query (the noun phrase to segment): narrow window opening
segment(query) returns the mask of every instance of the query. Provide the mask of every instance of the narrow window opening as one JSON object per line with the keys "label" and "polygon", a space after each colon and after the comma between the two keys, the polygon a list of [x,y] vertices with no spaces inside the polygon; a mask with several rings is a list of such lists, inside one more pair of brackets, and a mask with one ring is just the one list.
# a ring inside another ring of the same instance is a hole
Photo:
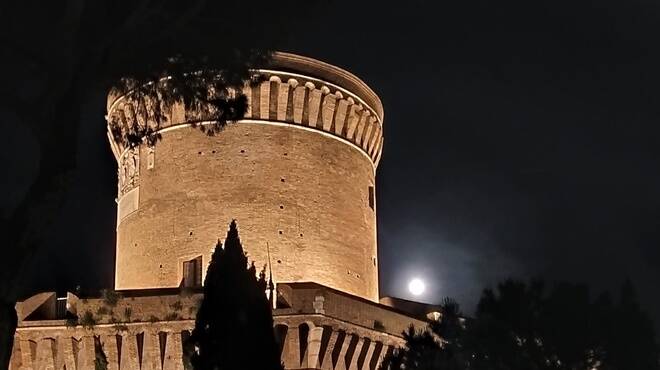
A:
{"label": "narrow window opening", "polygon": [[182,286],[187,288],[200,287],[202,284],[202,257],[200,256],[191,260],[183,262],[183,279]]}
{"label": "narrow window opening", "polygon": [[375,209],[375,199],[374,188],[373,186],[369,186],[368,191],[368,199],[370,208],[373,210]]}
{"label": "narrow window opening", "polygon": [[275,339],[277,344],[278,344],[279,349],[279,353],[281,356],[285,342],[286,336],[288,329],[289,328],[285,325],[281,325],[281,324],[275,326]]}
{"label": "narrow window opening", "polygon": [[167,332],[161,331],[159,332],[158,333],[158,337],[160,352],[160,362],[161,360],[160,366],[164,363],[165,356],[165,352],[167,340],[168,339]]}
{"label": "narrow window opening", "polygon": [[182,358],[184,365],[183,369],[189,369],[191,362],[191,356],[192,358],[195,351],[195,346],[190,342],[191,332],[188,330],[183,330],[179,333],[181,334],[182,350]]}
{"label": "narrow window opening", "polygon": [[302,324],[298,326],[299,332],[299,347],[300,361],[302,364],[302,361],[307,354],[307,352],[308,338],[310,329],[308,325],[306,324]]}
{"label": "narrow window opening", "polygon": [[143,332],[136,334],[137,348],[138,360],[141,365],[142,362],[142,357],[144,345],[144,332]]}
{"label": "narrow window opening", "polygon": [[115,335],[117,350],[118,352],[117,357],[119,361],[118,362],[118,367],[121,366],[121,362],[122,354],[121,355],[122,350],[123,338],[121,335],[117,334]]}

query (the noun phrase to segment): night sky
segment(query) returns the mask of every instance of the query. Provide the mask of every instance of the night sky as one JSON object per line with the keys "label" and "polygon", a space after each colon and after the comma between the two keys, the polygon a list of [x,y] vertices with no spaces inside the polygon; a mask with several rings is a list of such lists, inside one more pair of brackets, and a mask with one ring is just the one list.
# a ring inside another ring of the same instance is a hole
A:
{"label": "night sky", "polygon": [[[382,99],[385,109],[385,145],[377,179],[381,295],[409,296],[405,285],[414,275],[426,279],[429,290],[422,300],[436,302],[447,295],[455,298],[470,313],[482,289],[508,277],[528,279],[534,277],[587,283],[595,290],[616,289],[629,277],[638,289],[643,304],[660,322],[660,176],[658,169],[660,154],[660,51],[660,3],[653,1],[608,1],[422,1],[356,3],[325,1],[305,17],[290,20],[301,25],[279,48],[323,60],[349,70],[367,82]],[[36,290],[71,289],[78,284],[95,289],[113,284],[116,204],[116,166],[105,137],[104,96],[100,93],[83,106],[83,123],[79,144],[79,170],[60,221],[51,232],[35,265],[27,294]],[[3,155],[13,162],[8,171],[17,179],[29,179],[29,171],[19,162],[11,139],[2,139]]]}

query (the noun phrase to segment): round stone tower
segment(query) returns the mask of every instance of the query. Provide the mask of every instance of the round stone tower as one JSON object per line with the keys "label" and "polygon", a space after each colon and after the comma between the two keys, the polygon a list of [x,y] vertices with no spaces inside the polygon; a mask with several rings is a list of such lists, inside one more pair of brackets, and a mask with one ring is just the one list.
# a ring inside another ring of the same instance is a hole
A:
{"label": "round stone tower", "polygon": [[[224,238],[228,223],[233,219],[237,220],[242,241],[250,259],[260,267],[268,263],[268,244],[273,275],[276,282],[314,282],[374,301],[378,300],[378,271],[376,229],[375,173],[382,149],[382,105],[375,93],[357,77],[339,68],[310,58],[284,53],[276,53],[270,68],[257,71],[267,79],[256,87],[245,86],[244,91],[249,101],[249,109],[243,120],[229,125],[215,136],[209,136],[187,123],[185,106],[174,106],[160,130],[161,138],[152,148],[144,144],[130,150],[108,136],[119,165],[119,181],[115,288],[119,290],[176,287],[197,273],[199,282],[218,238]],[[110,96],[108,103],[108,116],[130,104],[126,96]]]}

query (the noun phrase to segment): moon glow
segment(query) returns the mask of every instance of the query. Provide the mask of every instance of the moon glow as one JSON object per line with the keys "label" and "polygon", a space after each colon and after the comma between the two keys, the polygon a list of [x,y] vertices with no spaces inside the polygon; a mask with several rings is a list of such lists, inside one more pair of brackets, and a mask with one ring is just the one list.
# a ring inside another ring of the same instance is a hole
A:
{"label": "moon glow", "polygon": [[425,284],[421,279],[417,278],[413,278],[408,284],[408,288],[411,294],[415,296],[419,296],[423,294],[424,293],[426,289],[426,285]]}

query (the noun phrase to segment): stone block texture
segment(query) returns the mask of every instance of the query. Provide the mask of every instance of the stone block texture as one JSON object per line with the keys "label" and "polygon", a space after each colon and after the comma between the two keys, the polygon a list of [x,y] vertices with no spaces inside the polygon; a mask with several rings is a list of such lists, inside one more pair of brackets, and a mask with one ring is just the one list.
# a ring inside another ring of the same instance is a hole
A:
{"label": "stone block texture", "polygon": [[[14,370],[65,369],[69,370],[94,369],[95,358],[106,358],[108,369],[125,370],[183,370],[188,362],[184,344],[194,326],[194,317],[202,294],[183,295],[176,289],[167,290],[127,292],[125,296],[112,303],[102,298],[79,299],[70,294],[67,303],[68,311],[81,317],[91,314],[92,322],[67,325],[64,320],[35,311],[20,320],[16,334],[10,368]],[[275,336],[280,346],[282,361],[286,369],[361,370],[377,370],[386,353],[404,344],[401,332],[411,325],[421,328],[426,324],[424,320],[408,316],[389,307],[351,296],[333,289],[310,283],[280,284],[283,291],[288,291],[285,307],[273,310]],[[22,301],[18,306],[28,312]]]}
{"label": "stone block texture", "polygon": [[[382,149],[382,106],[376,95],[358,78],[338,68],[319,61],[289,54],[277,53],[272,66],[255,72],[263,75],[266,80],[255,86],[245,86],[243,93],[248,97],[249,107],[245,119],[229,125],[218,134],[210,137],[189,123],[195,112],[189,112],[180,104],[170,107],[166,120],[159,126],[162,139],[153,147],[143,144],[135,148],[123,148],[122,143],[111,139],[111,145],[119,164],[119,183],[115,288],[119,290],[176,287],[180,285],[183,277],[183,262],[201,256],[204,271],[217,240],[224,238],[228,223],[236,218],[244,246],[251,260],[260,267],[267,264],[267,245],[269,246],[274,279],[278,282],[314,282],[374,301],[379,299],[376,227],[375,172]],[[108,116],[131,107],[131,96],[109,96]]]}
{"label": "stone block texture", "polygon": [[[250,260],[260,267],[271,263],[276,292],[273,319],[285,369],[354,370],[377,370],[386,354],[405,343],[401,333],[411,325],[421,329],[427,324],[424,315],[416,316],[379,304],[376,226],[375,173],[382,151],[382,106],[377,96],[360,79],[341,69],[316,60],[285,53],[276,53],[271,66],[254,72],[266,77],[257,85],[243,87],[250,106],[244,119],[229,125],[212,137],[202,132],[198,126],[214,124],[179,103],[165,108],[165,118],[155,126],[162,138],[153,146],[126,147],[109,132],[110,145],[118,163],[117,234],[115,288],[122,294],[80,298],[70,292],[66,298],[57,298],[54,293],[40,293],[16,305],[19,317],[10,368],[14,370],[96,369],[95,361],[104,357],[110,370],[186,370],[187,356],[183,346],[193,327],[201,296],[198,289],[180,289],[184,275],[184,262],[201,259],[204,273],[217,240],[224,239],[229,221],[237,219],[243,244]],[[130,95],[109,95],[108,118],[118,115],[144,126],[154,123],[131,114],[135,109]]]}

